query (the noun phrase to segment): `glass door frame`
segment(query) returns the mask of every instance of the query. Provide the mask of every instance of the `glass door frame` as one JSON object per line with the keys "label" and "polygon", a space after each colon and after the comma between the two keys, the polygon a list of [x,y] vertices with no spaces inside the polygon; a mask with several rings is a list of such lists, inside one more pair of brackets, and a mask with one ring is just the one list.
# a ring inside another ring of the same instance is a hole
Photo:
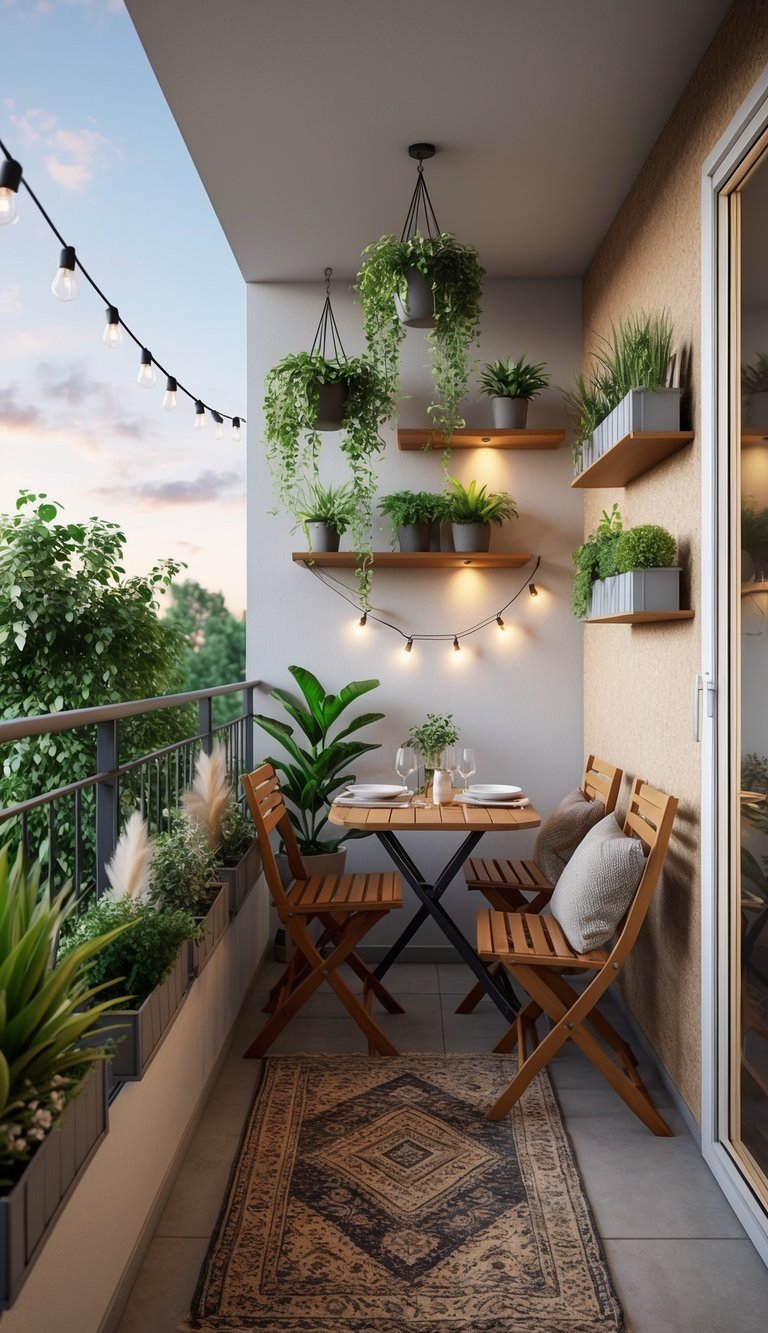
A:
{"label": "glass door frame", "polygon": [[735,193],[764,149],[768,126],[768,69],[750,93],[704,165],[702,176],[702,349],[700,434],[702,477],[702,666],[695,687],[695,734],[702,742],[702,814],[701,837],[702,895],[702,1153],[762,1258],[768,1264],[768,1217],[754,1187],[745,1158],[729,1138],[734,1109],[733,1042],[730,1028],[738,981],[731,964],[734,921],[730,890],[739,872],[733,801],[729,798],[734,765],[739,682],[730,660],[734,629],[738,630],[739,558],[735,540],[740,507],[738,451],[734,467],[730,448],[740,424],[739,394],[733,392],[733,365],[739,365],[738,274],[739,201]]}

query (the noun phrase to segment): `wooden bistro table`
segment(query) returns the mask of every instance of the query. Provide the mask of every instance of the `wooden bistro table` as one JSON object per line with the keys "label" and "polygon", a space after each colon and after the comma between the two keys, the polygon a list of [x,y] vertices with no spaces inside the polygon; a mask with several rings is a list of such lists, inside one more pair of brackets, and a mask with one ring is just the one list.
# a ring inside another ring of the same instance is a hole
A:
{"label": "wooden bistro table", "polygon": [[[425,807],[410,805],[368,807],[331,805],[328,821],[337,826],[374,833],[419,899],[421,906],[375,969],[374,975],[381,979],[425,921],[431,916],[509,1023],[515,1021],[518,1007],[512,991],[492,975],[440,901],[448,886],[485,832],[512,832],[532,829],[540,825],[541,817],[532,805],[520,809],[476,806],[454,803],[448,805]],[[398,835],[416,832],[465,833],[461,844],[432,883],[428,882],[402,843]]]}

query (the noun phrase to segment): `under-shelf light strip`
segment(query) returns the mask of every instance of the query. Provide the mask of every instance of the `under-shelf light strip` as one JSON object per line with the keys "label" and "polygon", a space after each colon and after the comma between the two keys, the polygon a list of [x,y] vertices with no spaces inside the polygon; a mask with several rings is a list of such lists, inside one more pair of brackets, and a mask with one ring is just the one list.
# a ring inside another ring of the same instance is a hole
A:
{"label": "under-shelf light strip", "polygon": [[[16,194],[22,185],[62,247],[62,258],[65,251],[72,257],[72,261],[91,287],[105,304],[109,329],[121,327],[141,351],[142,363],[154,366],[167,378],[169,390],[172,381],[174,394],[177,390],[186,395],[195,405],[200,404],[206,412],[210,412],[218,428],[222,420],[231,420],[234,438],[239,438],[240,427],[246,420],[244,416],[230,415],[215,411],[202,401],[198,394],[188,389],[148,352],[145,342],[138,337],[119,314],[119,308],[110,301],[84,266],[75,248],[68,245],[61,233],[44,207],[4,143],[0,139],[0,151],[7,162],[18,169],[9,175],[9,180],[18,175],[18,184],[12,193]],[[114,333],[108,341],[108,345],[114,346],[118,340]]]}
{"label": "under-shelf light strip", "polygon": [[342,581],[312,565],[306,566],[318,580],[361,613],[358,625],[363,630],[371,620],[397,633],[404,641],[404,651],[410,653],[415,641],[451,642],[456,651],[460,651],[460,641],[495,623],[501,631],[507,629],[501,617],[522,594],[526,588],[534,589],[535,585],[533,581],[541,563],[541,557],[537,556],[534,568],[521,586],[509,600],[495,612],[464,630],[445,633],[432,634],[404,631],[391,622],[377,615],[370,609],[363,609],[350,593],[347,587]]}

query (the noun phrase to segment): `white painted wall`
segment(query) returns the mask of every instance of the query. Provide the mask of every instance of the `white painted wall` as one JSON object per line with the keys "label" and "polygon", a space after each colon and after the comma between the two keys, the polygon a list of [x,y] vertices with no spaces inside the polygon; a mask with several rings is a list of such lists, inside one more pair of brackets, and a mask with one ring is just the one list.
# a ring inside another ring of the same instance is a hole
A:
{"label": "white painted wall", "polygon": [[264,952],[267,935],[265,886],[260,876],[200,977],[196,979],[169,1033],[141,1082],[125,1084],[110,1108],[109,1131],[59,1217],[14,1307],[2,1317],[3,1333],[94,1333],[113,1326],[120,1312],[114,1303],[127,1275],[133,1276],[154,1228],[155,1212],[167,1195],[185,1136],[199,1113],[209,1079],[217,1065]]}
{"label": "white painted wall", "polygon": [[[272,496],[262,439],[261,404],[265,374],[282,355],[310,346],[323,300],[322,283],[249,285],[248,538],[248,672],[271,686],[291,687],[288,664],[307,665],[333,691],[354,678],[379,677],[382,687],[365,698],[366,706],[387,715],[370,733],[383,747],[358,764],[357,777],[392,779],[395,748],[427,712],[454,712],[464,743],[474,745],[479,758],[477,780],[511,780],[524,786],[539,809],[548,812],[562,795],[577,784],[582,768],[582,628],[570,615],[570,554],[582,537],[582,495],[570,490],[569,448],[551,452],[461,451],[454,453],[450,467],[465,483],[473,477],[514,494],[521,517],[492,535],[492,548],[532,552],[542,557],[536,602],[526,592],[505,617],[510,629],[503,637],[494,625],[466,643],[460,657],[447,645],[418,644],[407,657],[396,634],[378,626],[359,633],[354,612],[289,557],[305,543],[285,515],[271,516]],[[520,352],[549,363],[555,385],[568,385],[581,363],[581,283],[577,280],[509,280],[487,281],[483,303],[482,361]],[[498,610],[526,580],[526,570],[379,571],[372,599],[385,617],[409,632],[455,632]],[[441,489],[440,455],[399,452],[391,429],[380,469],[380,493],[403,489]],[[401,361],[403,402],[400,425],[424,425],[431,384],[424,332],[409,330]],[[430,876],[457,847],[457,834],[407,834],[406,846]],[[348,353],[362,352],[361,313],[345,283],[332,290],[336,318]],[[348,868],[391,868],[384,851],[373,838],[351,843]],[[532,852],[533,834],[485,837],[480,852],[521,856]],[[564,425],[561,395],[553,389],[531,406],[530,425]],[[471,936],[476,905],[458,879],[445,901]],[[320,473],[326,482],[341,480],[344,470],[336,434],[325,435]],[[490,404],[483,400],[464,408],[469,425],[490,425]],[[394,913],[368,941],[383,942],[395,937],[402,925]],[[443,946],[443,936],[430,921],[414,942],[421,946]],[[387,550],[387,528],[383,524],[373,546]],[[279,715],[279,708],[262,695],[261,710]],[[265,735],[264,754],[273,744]]]}

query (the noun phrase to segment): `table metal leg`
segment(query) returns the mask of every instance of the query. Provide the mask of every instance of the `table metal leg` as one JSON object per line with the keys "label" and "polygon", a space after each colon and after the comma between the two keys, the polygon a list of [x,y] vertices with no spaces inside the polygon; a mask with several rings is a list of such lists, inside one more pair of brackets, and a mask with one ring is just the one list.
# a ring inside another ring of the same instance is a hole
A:
{"label": "table metal leg", "polygon": [[422,924],[431,916],[508,1022],[516,1021],[518,1007],[514,994],[510,997],[490,973],[469,942],[439,901],[458,869],[482,836],[481,832],[470,833],[432,885],[427,883],[394,833],[382,830],[377,832],[377,836],[422,903],[421,907],[375,969],[374,975],[381,979]]}

